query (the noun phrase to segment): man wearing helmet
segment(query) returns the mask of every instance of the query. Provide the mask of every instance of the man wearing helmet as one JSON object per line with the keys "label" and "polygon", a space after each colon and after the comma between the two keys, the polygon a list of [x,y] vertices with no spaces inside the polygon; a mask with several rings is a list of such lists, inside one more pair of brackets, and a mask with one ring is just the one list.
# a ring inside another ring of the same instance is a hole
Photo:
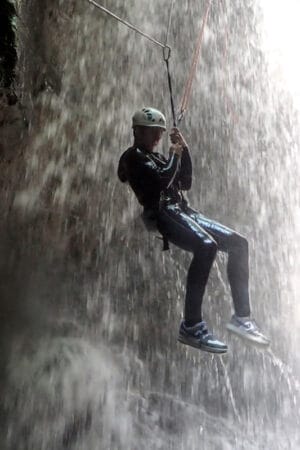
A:
{"label": "man wearing helmet", "polygon": [[143,216],[146,225],[159,231],[163,235],[166,250],[168,241],[185,250],[194,254],[188,271],[187,280],[184,317],[180,325],[178,341],[214,353],[226,353],[227,345],[217,339],[208,329],[202,317],[202,301],[210,270],[218,250],[228,254],[227,272],[233,300],[234,314],[227,326],[229,330],[240,336],[264,346],[269,345],[269,339],[262,334],[254,320],[250,318],[248,246],[247,240],[236,232],[206,217],[190,208],[181,191],[191,189],[192,179],[192,164],[188,147],[184,137],[176,127],[172,129],[170,135],[171,143],[168,159],[154,151],[167,127],[164,115],[156,109],[148,107],[137,111],[133,116],[132,123],[134,138],[133,146],[126,150],[120,158],[118,170],[119,179],[123,182],[128,182],[144,209]]}

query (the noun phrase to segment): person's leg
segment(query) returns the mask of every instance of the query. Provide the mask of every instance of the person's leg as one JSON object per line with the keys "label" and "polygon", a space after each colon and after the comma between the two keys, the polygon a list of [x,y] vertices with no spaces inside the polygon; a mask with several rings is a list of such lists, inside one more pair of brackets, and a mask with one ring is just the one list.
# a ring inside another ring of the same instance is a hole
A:
{"label": "person's leg", "polygon": [[181,321],[178,338],[178,342],[206,351],[219,354],[226,353],[227,349],[227,345],[217,339],[208,329],[206,324],[202,319],[201,307],[206,284],[217,250],[217,245],[213,238],[206,232],[191,218],[186,214],[178,206],[170,205],[160,211],[158,219],[158,229],[170,242],[183,249],[193,253],[193,257],[188,271],[185,307],[185,318]]}
{"label": "person's leg", "polygon": [[217,245],[213,238],[197,223],[176,205],[169,205],[160,211],[158,219],[158,229],[162,235],[166,236],[170,242],[185,250],[193,253],[193,257],[188,271],[187,278],[185,306],[185,310],[184,315],[186,323],[190,325],[202,321],[202,302],[204,293],[210,270],[214,260],[217,250]]}
{"label": "person's leg", "polygon": [[214,238],[218,245],[218,249],[228,254],[227,274],[231,289],[234,306],[235,314],[240,317],[250,316],[249,283],[249,255],[247,239],[238,233],[223,225],[207,218],[201,214],[189,208],[189,216]]}
{"label": "person's leg", "polygon": [[227,325],[227,329],[243,338],[263,346],[269,346],[270,340],[260,330],[254,319],[250,317],[249,286],[249,266],[248,243],[245,237],[242,236],[229,228],[207,218],[193,210],[189,210],[189,215],[204,229],[214,238],[217,243],[220,250],[228,253],[228,264],[227,269],[228,277],[231,288],[235,311],[235,313]]}

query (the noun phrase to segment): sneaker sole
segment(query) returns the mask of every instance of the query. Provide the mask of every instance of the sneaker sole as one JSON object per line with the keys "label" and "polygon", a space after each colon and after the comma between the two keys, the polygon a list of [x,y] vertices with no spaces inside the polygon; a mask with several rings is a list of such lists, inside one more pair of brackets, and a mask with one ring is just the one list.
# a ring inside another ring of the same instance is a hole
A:
{"label": "sneaker sole", "polygon": [[246,340],[246,341],[250,341],[259,345],[262,346],[266,347],[270,345],[270,341],[262,340],[260,340],[254,336],[250,334],[246,334],[239,330],[240,329],[234,326],[235,325],[227,324],[226,326],[227,330],[233,333]]}
{"label": "sneaker sole", "polygon": [[222,354],[226,353],[228,349],[227,347],[222,349],[220,348],[215,348],[203,345],[195,342],[195,343],[184,339],[186,338],[179,336],[178,339],[179,342],[186,345],[208,352],[218,354]]}

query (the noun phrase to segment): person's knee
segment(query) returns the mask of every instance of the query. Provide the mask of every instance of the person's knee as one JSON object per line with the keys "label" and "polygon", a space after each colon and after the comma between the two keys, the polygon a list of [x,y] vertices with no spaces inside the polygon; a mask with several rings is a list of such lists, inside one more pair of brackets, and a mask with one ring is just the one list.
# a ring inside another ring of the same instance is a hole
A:
{"label": "person's knee", "polygon": [[248,241],[244,236],[239,237],[241,238],[241,244],[240,242],[241,247],[243,250],[244,251],[248,254],[249,250],[249,246]]}
{"label": "person's knee", "polygon": [[218,246],[216,242],[212,239],[208,237],[205,238],[198,241],[195,249],[195,253],[199,255],[200,257],[204,258],[214,259],[216,255],[218,248]]}
{"label": "person's knee", "polygon": [[242,253],[246,255],[248,255],[249,250],[249,246],[247,238],[241,235],[237,234],[236,233],[233,237],[232,241],[231,250],[234,252]]}

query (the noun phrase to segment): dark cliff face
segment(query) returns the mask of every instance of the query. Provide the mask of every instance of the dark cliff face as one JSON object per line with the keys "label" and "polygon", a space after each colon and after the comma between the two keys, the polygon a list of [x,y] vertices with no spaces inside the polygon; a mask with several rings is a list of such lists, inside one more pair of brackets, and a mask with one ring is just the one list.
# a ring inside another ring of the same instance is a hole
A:
{"label": "dark cliff face", "polygon": [[[7,393],[5,414],[16,431],[14,441],[8,442],[8,448],[25,439],[39,447],[42,437],[30,427],[37,413],[32,402],[27,418],[22,400],[46,396],[43,427],[48,427],[49,437],[54,429],[53,411],[58,410],[61,400],[66,406],[68,397],[59,378],[55,378],[61,399],[51,400],[51,392],[35,389],[29,375],[16,400],[12,374],[18,373],[18,354],[22,370],[33,371],[36,383],[40,373],[55,377],[61,367],[73,368],[73,354],[88,354],[81,367],[87,379],[95,373],[89,364],[100,356],[106,363],[114,354],[118,360],[117,367],[108,363],[109,373],[118,373],[118,389],[137,437],[145,437],[154,445],[146,423],[152,423],[158,433],[158,440],[179,449],[190,428],[193,441],[189,448],[197,448],[199,433],[193,414],[202,404],[201,417],[207,428],[202,437],[208,448],[217,448],[208,436],[218,435],[213,420],[208,420],[206,413],[239,421],[243,430],[255,429],[260,434],[260,417],[273,433],[272,421],[281,421],[274,412],[289,395],[289,380],[283,376],[272,358],[230,340],[231,356],[225,361],[184,350],[176,344],[177,328],[183,305],[186,270],[190,257],[173,248],[169,254],[161,254],[161,242],[143,230],[136,200],[117,180],[116,171],[119,155],[131,142],[130,122],[133,109],[151,104],[166,111],[170,121],[170,111],[166,75],[160,51],[137,35],[98,12],[87,1],[41,1],[16,2],[18,55],[16,90],[19,102],[12,106],[6,99],[1,106],[0,203],[0,263],[2,386]],[[250,241],[251,253],[253,311],[274,339],[281,330],[276,320],[282,314],[281,288],[291,264],[289,251],[278,245],[284,229],[292,230],[290,205],[280,187],[286,178],[291,188],[298,169],[293,148],[286,143],[286,128],[293,142],[298,143],[296,115],[287,109],[288,96],[275,96],[269,85],[264,57],[259,44],[260,15],[257,1],[235,2],[225,1],[213,6],[192,98],[182,127],[190,143],[194,164],[194,186],[188,197],[194,207],[247,235]],[[171,62],[177,104],[186,77],[203,7],[202,2],[182,2],[175,6],[170,40],[173,48]],[[226,284],[224,258],[219,258],[212,272],[204,308],[207,319],[226,341],[225,324],[231,313],[230,293]],[[90,407],[109,426],[114,421],[105,415],[111,404],[103,386],[109,390],[109,375],[105,376],[95,408],[91,392],[74,416],[66,410],[66,424],[56,434],[59,443],[77,441],[77,416],[84,434],[97,427],[90,419]],[[150,9],[145,3],[137,10],[134,2],[106,2],[114,11],[159,37],[167,22],[168,7],[153,3]],[[79,338],[105,347],[105,352],[95,356],[89,346],[59,343],[49,358],[34,366],[40,349],[45,357],[45,337],[52,339]],[[288,365],[287,339],[275,339],[276,350]],[[223,423],[223,439],[240,439],[239,430]],[[85,393],[75,367],[72,381],[75,392],[77,383]],[[264,367],[265,376],[255,377],[256,367]],[[114,429],[112,440],[121,438]],[[271,182],[279,166],[276,176],[280,183]],[[289,347],[296,349],[296,336]]]}
{"label": "dark cliff face", "polygon": [[8,0],[2,0],[0,7],[0,85],[5,88],[10,88],[14,80],[15,74],[15,69],[17,58],[16,45],[15,32],[13,22],[14,18],[15,20],[16,13],[14,5]]}

